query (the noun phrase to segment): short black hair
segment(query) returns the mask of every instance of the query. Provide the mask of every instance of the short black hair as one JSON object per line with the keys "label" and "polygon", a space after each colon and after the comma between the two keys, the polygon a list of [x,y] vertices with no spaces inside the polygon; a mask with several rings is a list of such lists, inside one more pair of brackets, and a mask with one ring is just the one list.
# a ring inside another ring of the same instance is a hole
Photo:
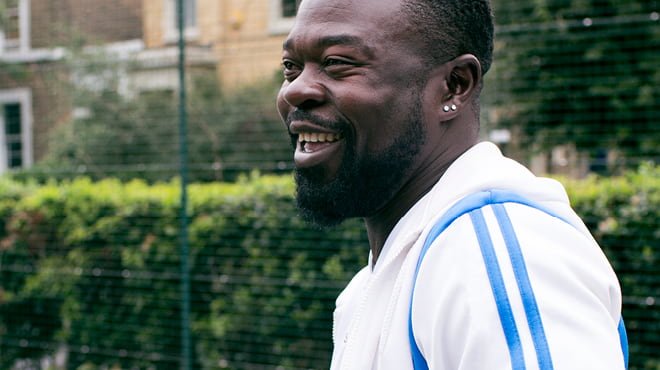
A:
{"label": "short black hair", "polygon": [[409,18],[411,28],[420,34],[423,40],[423,55],[435,66],[442,64],[464,54],[472,54],[479,60],[483,75],[489,70],[492,60],[494,33],[494,25],[493,16],[489,0],[402,0],[402,8],[405,17]]}

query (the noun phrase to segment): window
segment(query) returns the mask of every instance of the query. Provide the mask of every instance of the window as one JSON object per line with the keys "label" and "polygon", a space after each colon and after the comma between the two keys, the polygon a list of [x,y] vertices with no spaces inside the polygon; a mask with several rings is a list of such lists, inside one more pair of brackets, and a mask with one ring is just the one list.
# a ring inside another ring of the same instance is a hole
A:
{"label": "window", "polygon": [[0,53],[9,52],[26,51],[29,47],[29,0],[0,0]]}
{"label": "window", "polygon": [[7,168],[18,168],[22,167],[22,153],[21,130],[21,104],[17,103],[4,104],[5,137]]}
{"label": "window", "polygon": [[[197,21],[196,4],[196,0],[183,0],[183,16],[184,30],[197,28]],[[177,17],[175,14],[175,24],[177,24],[176,19],[177,21]]]}
{"label": "window", "polygon": [[[165,42],[176,42],[178,39],[178,25],[177,0],[164,0],[164,17],[163,21]],[[197,11],[196,0],[183,0],[183,18],[184,38],[187,40],[192,40],[197,39],[199,35],[197,19]]]}
{"label": "window", "polygon": [[283,18],[288,18],[295,17],[298,8],[301,0],[281,0],[282,6],[281,4],[282,10],[281,14]]}
{"label": "window", "polygon": [[301,0],[270,0],[270,12],[269,29],[272,34],[284,34],[289,32],[292,27],[297,10],[300,4]]}
{"label": "window", "polygon": [[31,109],[31,92],[27,89],[15,89],[11,90],[0,90],[0,173],[9,169],[27,167],[32,164],[32,132]]}

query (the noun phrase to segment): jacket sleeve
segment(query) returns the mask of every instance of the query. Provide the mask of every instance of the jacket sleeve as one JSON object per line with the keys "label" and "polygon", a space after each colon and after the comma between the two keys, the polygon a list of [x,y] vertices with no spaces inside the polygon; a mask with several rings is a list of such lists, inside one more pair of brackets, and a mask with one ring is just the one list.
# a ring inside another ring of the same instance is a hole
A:
{"label": "jacket sleeve", "polygon": [[420,268],[413,301],[412,320],[416,343],[431,369],[614,369],[625,369],[618,328],[620,319],[621,295],[617,279],[602,251],[592,238],[563,220],[528,206],[508,203],[487,206],[460,217],[437,238],[428,251]]}

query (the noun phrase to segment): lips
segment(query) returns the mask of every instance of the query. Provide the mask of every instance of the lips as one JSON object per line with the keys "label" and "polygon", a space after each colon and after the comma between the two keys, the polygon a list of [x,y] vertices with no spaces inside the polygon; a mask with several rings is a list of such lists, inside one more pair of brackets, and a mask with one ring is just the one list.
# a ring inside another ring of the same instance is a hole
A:
{"label": "lips", "polygon": [[329,130],[317,125],[307,122],[293,121],[289,127],[289,130],[296,142],[294,157],[294,162],[298,168],[302,168],[315,166],[330,162],[334,159],[341,155],[344,143],[342,132]]}

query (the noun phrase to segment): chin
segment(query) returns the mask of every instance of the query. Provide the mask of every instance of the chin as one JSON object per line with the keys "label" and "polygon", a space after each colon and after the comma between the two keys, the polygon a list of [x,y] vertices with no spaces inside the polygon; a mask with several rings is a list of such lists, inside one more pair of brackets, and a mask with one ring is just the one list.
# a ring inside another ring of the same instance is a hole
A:
{"label": "chin", "polygon": [[309,224],[313,226],[321,229],[325,229],[334,227],[340,225],[346,218],[341,216],[330,213],[325,212],[325,210],[321,210],[317,209],[307,208],[299,204],[300,217],[304,220]]}
{"label": "chin", "polygon": [[297,187],[296,196],[297,205],[301,216],[305,221],[317,227],[326,228],[338,225],[346,219],[351,217],[351,210],[346,209],[345,205],[345,199],[352,196],[350,190],[344,185],[344,181],[338,180],[327,181],[322,170],[318,168],[311,168],[307,169],[297,169],[295,172],[295,178]]}

